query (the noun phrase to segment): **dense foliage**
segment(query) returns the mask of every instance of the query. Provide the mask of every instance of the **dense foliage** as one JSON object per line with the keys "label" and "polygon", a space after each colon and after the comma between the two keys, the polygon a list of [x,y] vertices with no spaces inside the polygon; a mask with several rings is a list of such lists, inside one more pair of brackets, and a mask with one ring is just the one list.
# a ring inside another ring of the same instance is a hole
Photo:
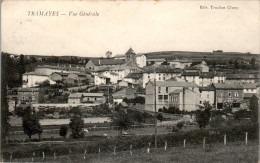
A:
{"label": "dense foliage", "polygon": [[84,121],[80,116],[76,115],[74,117],[70,119],[70,121],[69,125],[71,129],[72,135],[71,133],[72,138],[76,139],[81,138],[85,137],[84,136],[84,132],[83,129],[84,125]]}

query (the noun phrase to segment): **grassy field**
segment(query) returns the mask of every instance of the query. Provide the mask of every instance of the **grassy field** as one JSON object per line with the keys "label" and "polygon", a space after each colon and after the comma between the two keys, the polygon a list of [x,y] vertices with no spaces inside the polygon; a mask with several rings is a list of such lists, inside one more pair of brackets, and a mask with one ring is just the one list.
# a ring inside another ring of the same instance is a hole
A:
{"label": "grassy field", "polygon": [[[149,135],[154,134],[154,127],[150,127],[148,128],[137,128],[128,130],[127,133],[131,134],[140,135]],[[117,136],[121,133],[119,131],[115,130],[106,130],[102,131],[89,131],[89,133],[85,133],[85,136],[102,136],[105,134],[113,136]],[[58,132],[54,133],[43,132],[41,137],[44,138],[61,138]],[[157,129],[158,134],[162,134],[169,133],[172,131],[172,127],[158,127],[158,131]],[[14,139],[19,140],[28,139],[28,136],[23,133],[19,135],[10,135],[9,138],[10,140]],[[196,129],[198,129],[198,127],[196,126],[186,126],[182,128],[181,131],[188,131]],[[38,135],[37,134],[32,136],[32,139],[37,139],[38,137]],[[71,133],[71,131],[69,130],[67,134],[68,138]]]}
{"label": "grassy field", "polygon": [[[44,160],[40,157],[34,158],[34,161],[45,161],[66,162],[128,162],[141,162],[139,163],[148,162],[209,162],[249,162],[256,163],[258,160],[258,150],[259,148],[258,141],[251,141],[247,146],[242,142],[235,142],[229,143],[225,146],[219,143],[207,144],[203,150],[202,145],[195,145],[187,144],[186,148],[180,147],[168,148],[166,153],[162,147],[157,149],[151,148],[151,153],[148,154],[146,148],[138,149],[132,151],[133,155],[131,156],[129,151],[116,152],[116,155],[114,155],[113,151],[105,153],[95,154],[86,154],[84,160],[84,154],[73,154],[64,156],[60,156],[55,159],[52,157],[45,158]],[[17,159],[12,161],[22,162],[23,161],[32,161],[31,157],[26,159]]]}

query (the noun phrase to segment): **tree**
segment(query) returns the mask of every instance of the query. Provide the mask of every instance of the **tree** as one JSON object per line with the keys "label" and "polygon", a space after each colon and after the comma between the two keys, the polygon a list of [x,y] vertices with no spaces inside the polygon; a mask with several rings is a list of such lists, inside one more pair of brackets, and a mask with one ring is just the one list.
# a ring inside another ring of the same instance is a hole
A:
{"label": "tree", "polygon": [[65,138],[66,138],[67,133],[68,129],[68,127],[64,125],[61,125],[59,132],[59,135]]}
{"label": "tree", "polygon": [[234,67],[237,69],[239,69],[240,65],[237,59],[236,61],[235,59],[234,63]]}
{"label": "tree", "polygon": [[256,67],[256,59],[255,58],[251,58],[251,65],[254,70]]}
{"label": "tree", "polygon": [[160,121],[162,122],[163,118],[162,114],[160,113],[158,114],[157,114],[156,118]]}
{"label": "tree", "polygon": [[31,136],[35,134],[38,134],[39,138],[39,140],[41,139],[42,129],[42,128],[39,122],[39,119],[35,113],[33,113],[33,111],[29,108],[31,107],[27,107],[24,111],[22,119],[22,123],[23,129],[25,134],[28,135],[28,136],[31,141]]}
{"label": "tree", "polygon": [[184,126],[183,122],[178,122],[177,124],[177,128],[180,129]]}
{"label": "tree", "polygon": [[198,110],[196,114],[196,120],[199,125],[199,128],[205,128],[207,124],[208,126],[211,115],[211,111],[212,107],[208,101],[203,103],[204,105],[204,110]]}
{"label": "tree", "polygon": [[39,84],[40,87],[45,88],[50,86],[50,81],[48,80],[46,80],[40,83]]}
{"label": "tree", "polygon": [[132,124],[133,124],[133,120],[131,118],[125,111],[121,110],[120,110],[114,115],[116,116],[112,117],[112,123],[120,128],[117,129],[121,132],[121,135],[123,131],[126,130],[130,129]]}
{"label": "tree", "polygon": [[84,132],[83,129],[84,125],[84,121],[80,116],[76,116],[76,114],[74,117],[70,119],[70,121],[69,125],[71,129],[72,135],[71,133],[72,138],[76,139],[81,138],[85,137],[84,136]]}

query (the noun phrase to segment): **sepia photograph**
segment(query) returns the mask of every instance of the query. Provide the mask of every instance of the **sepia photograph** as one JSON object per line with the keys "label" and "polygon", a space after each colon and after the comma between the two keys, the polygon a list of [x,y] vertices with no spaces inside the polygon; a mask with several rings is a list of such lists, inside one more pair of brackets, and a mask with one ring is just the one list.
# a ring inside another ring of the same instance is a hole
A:
{"label": "sepia photograph", "polygon": [[66,0],[40,0],[1,0],[1,7],[1,139],[0,162],[70,162],[113,163],[117,162],[138,163],[148,162],[155,163],[175,163],[250,162],[255,163],[259,162],[260,48],[260,1],[232,0],[159,0],[151,1],[133,0],[84,0],[80,1]]}

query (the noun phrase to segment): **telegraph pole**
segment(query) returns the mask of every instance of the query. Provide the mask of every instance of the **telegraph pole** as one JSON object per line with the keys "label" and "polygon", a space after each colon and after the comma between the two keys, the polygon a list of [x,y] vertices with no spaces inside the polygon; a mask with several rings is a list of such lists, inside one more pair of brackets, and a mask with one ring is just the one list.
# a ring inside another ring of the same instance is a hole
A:
{"label": "telegraph pole", "polygon": [[154,101],[155,99],[154,104],[154,108],[155,122],[155,148],[157,148],[157,120],[156,105],[156,68],[154,71]]}

